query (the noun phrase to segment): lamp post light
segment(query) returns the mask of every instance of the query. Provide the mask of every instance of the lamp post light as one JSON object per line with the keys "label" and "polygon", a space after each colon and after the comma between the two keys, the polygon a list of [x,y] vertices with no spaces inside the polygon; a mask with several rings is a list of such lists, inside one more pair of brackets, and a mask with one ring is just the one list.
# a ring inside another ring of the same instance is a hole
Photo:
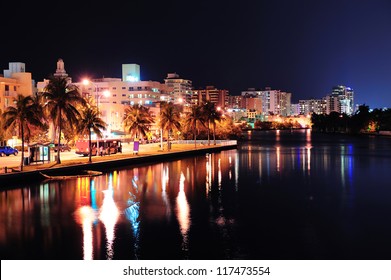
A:
{"label": "lamp post light", "polygon": [[[99,111],[99,114],[101,114],[100,107],[100,99],[102,96],[107,97],[111,96],[110,95],[110,93],[108,90],[104,90],[101,94],[99,94],[98,87],[96,84],[87,79],[84,79],[82,83],[86,86],[90,84],[92,84],[95,88],[95,97],[96,105]],[[97,150],[99,153],[99,138],[100,137],[96,136],[97,140]],[[107,113],[106,115],[106,124],[107,122]]]}

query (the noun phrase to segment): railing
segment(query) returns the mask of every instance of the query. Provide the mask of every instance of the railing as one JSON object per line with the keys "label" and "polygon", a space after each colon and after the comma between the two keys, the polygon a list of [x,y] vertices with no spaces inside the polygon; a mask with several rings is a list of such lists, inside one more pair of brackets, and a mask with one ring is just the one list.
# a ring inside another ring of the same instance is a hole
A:
{"label": "railing", "polygon": [[[217,140],[215,141],[216,145],[223,146],[233,145],[237,145],[237,141],[235,140]],[[195,141],[193,140],[177,140],[176,143],[181,144],[194,144]],[[208,145],[208,140],[196,140],[196,144],[199,145]],[[210,140],[210,145],[214,145],[214,141],[212,140]]]}

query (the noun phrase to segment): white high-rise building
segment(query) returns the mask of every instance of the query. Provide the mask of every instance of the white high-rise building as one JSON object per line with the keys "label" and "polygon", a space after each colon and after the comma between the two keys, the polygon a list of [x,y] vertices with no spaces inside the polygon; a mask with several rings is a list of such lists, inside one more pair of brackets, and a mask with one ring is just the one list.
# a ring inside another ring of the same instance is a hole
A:
{"label": "white high-rise building", "polygon": [[326,114],[330,114],[332,112],[344,113],[348,115],[352,115],[354,112],[354,92],[352,88],[346,86],[340,85],[339,85],[332,88],[332,93],[324,98],[326,102]]}
{"label": "white high-rise building", "polygon": [[291,99],[291,93],[284,92],[280,90],[272,90],[271,88],[267,88],[264,90],[257,90],[253,88],[250,88],[246,91],[242,91],[242,96],[245,98],[259,98],[263,101],[260,103],[262,107],[259,111],[265,116],[272,115],[277,115],[286,116],[290,115]]}
{"label": "white high-rise building", "polygon": [[185,102],[185,104],[191,104],[192,92],[192,82],[193,81],[180,78],[180,76],[176,73],[169,73],[164,81],[167,87],[171,88],[170,102],[171,101],[175,103],[180,103]]}

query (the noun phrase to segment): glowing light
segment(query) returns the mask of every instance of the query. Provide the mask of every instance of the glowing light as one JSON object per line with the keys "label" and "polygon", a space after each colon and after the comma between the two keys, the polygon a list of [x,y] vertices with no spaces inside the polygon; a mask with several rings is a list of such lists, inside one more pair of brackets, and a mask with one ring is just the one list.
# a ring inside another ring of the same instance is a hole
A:
{"label": "glowing light", "polygon": [[138,234],[139,223],[141,223],[138,221],[139,213],[139,202],[135,202],[131,200],[130,200],[127,202],[131,205],[129,207],[125,209],[125,215],[127,219],[131,222],[133,228],[133,232],[136,237]]}
{"label": "glowing light", "polygon": [[162,198],[165,204],[166,208],[166,216],[168,219],[171,215],[171,208],[167,194],[166,189],[168,184],[169,178],[169,170],[167,165],[165,168],[163,166],[162,179]]}
{"label": "glowing light", "polygon": [[212,171],[211,154],[209,153],[205,156],[207,157],[206,164],[206,192],[207,196],[208,194],[211,190],[212,180]]}
{"label": "glowing light", "polygon": [[92,260],[93,258],[93,237],[92,226],[96,219],[96,212],[89,206],[81,206],[76,210],[75,214],[76,222],[78,222],[81,226],[82,224],[83,238],[83,259],[86,260]]}
{"label": "glowing light", "polygon": [[232,159],[230,155],[228,159],[229,163],[229,167],[230,167],[229,171],[228,175],[229,173],[229,178],[231,181],[232,177],[232,170],[231,172]]}
{"label": "glowing light", "polygon": [[309,145],[306,146],[307,152],[307,167],[308,171],[310,171],[311,161],[311,148],[313,148]]}
{"label": "glowing light", "polygon": [[104,98],[105,97],[109,97],[110,95],[110,91],[108,90],[104,90],[103,93]]}
{"label": "glowing light", "polygon": [[138,77],[130,75],[127,75],[126,77],[126,81],[131,82],[135,82],[139,81]]}
{"label": "glowing light", "polygon": [[178,195],[176,200],[177,214],[177,218],[179,223],[180,229],[183,239],[182,248],[186,251],[187,251],[188,235],[188,231],[190,227],[191,224],[190,219],[190,208],[186,198],[186,195],[184,191],[184,187],[185,177],[182,171],[181,173],[180,182]]}
{"label": "glowing light", "polygon": [[114,253],[113,250],[113,242],[115,238],[115,226],[117,222],[119,215],[119,211],[115,203],[113,197],[112,180],[112,176],[110,173],[109,179],[108,190],[103,190],[104,196],[102,205],[100,211],[99,218],[103,223],[105,227],[106,231],[106,249],[107,259],[112,259]]}
{"label": "glowing light", "polygon": [[306,132],[306,141],[307,143],[311,143],[311,129],[307,129]]}
{"label": "glowing light", "polygon": [[222,183],[222,179],[221,164],[221,160],[219,157],[218,162],[218,185],[219,189],[221,189]]}

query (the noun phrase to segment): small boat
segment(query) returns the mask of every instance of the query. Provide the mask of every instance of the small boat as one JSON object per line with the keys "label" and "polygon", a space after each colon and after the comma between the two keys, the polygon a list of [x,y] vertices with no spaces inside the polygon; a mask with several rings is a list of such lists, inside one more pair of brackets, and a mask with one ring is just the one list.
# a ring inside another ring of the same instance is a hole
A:
{"label": "small boat", "polygon": [[80,174],[64,175],[48,175],[41,172],[40,173],[45,179],[56,180],[62,180],[78,178],[85,177],[90,177],[102,175],[103,173],[99,171],[87,170],[82,170]]}

